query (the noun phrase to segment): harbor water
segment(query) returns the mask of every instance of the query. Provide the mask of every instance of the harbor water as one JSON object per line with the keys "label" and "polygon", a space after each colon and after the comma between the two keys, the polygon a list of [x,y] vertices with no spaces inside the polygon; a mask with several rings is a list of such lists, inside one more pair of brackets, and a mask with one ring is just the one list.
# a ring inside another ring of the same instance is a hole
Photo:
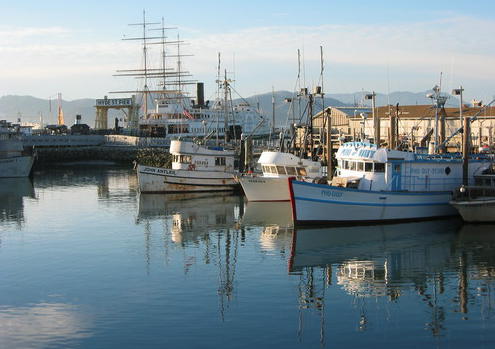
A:
{"label": "harbor water", "polygon": [[491,348],[495,342],[495,225],[467,225],[456,219],[379,226],[297,229],[292,227],[289,203],[253,203],[238,195],[225,194],[175,195],[139,194],[135,171],[126,167],[85,164],[37,169],[32,179],[0,179],[0,348],[399,348]]}

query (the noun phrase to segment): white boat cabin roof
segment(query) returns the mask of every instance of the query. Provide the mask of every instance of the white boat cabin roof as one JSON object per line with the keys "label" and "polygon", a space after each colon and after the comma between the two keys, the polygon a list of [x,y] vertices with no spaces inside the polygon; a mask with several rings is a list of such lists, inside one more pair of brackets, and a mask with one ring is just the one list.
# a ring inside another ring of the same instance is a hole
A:
{"label": "white boat cabin roof", "polygon": [[302,159],[294,154],[282,152],[263,151],[258,161],[259,165],[281,165],[304,166],[319,166],[319,162],[312,161],[311,159]]}
{"label": "white boat cabin roof", "polygon": [[380,148],[375,144],[360,142],[349,142],[340,146],[340,147],[336,155],[337,159],[354,160],[377,162],[384,163],[390,161],[412,161],[416,160],[415,154],[410,152],[401,151],[384,148]]}

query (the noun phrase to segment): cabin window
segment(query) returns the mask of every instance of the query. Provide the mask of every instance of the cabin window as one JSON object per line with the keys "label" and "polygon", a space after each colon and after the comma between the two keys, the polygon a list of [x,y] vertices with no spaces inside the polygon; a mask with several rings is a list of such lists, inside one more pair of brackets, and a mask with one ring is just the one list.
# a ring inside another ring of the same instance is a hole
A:
{"label": "cabin window", "polygon": [[379,172],[384,173],[385,171],[385,164],[383,163],[375,163],[374,166],[374,172]]}
{"label": "cabin window", "polygon": [[350,164],[350,170],[355,171],[356,171],[357,167],[356,168],[357,163],[355,161],[351,161]]}
{"label": "cabin window", "polygon": [[297,175],[297,173],[295,167],[291,166],[288,166],[286,167],[287,175],[293,175],[293,176]]}
{"label": "cabin window", "polygon": [[394,172],[396,173],[400,172],[401,168],[401,165],[399,164],[395,164],[394,167]]}
{"label": "cabin window", "polygon": [[225,165],[226,161],[225,163],[225,157],[215,157],[215,166],[220,166]]}
{"label": "cabin window", "polygon": [[364,171],[364,162],[358,162],[357,165],[357,170],[360,171]]}
{"label": "cabin window", "polygon": [[279,174],[285,175],[286,173],[284,166],[276,166],[277,170]]}
{"label": "cabin window", "polygon": [[373,163],[367,162],[365,163],[364,164],[365,172],[373,172]]}
{"label": "cabin window", "polygon": [[349,169],[349,161],[345,160],[343,160],[343,164],[342,168],[345,169]]}
{"label": "cabin window", "polygon": [[298,175],[303,176],[307,176],[307,173],[305,168],[303,167],[297,167],[297,171]]}
{"label": "cabin window", "polygon": [[277,174],[277,168],[274,166],[270,166],[270,170],[271,169],[273,174]]}
{"label": "cabin window", "polygon": [[273,172],[272,171],[271,166],[267,166],[269,165],[265,166],[264,167],[264,172],[269,174]]}
{"label": "cabin window", "polygon": [[266,166],[262,165],[261,168],[262,166],[262,171],[263,173],[267,173],[268,172],[268,168],[267,170]]}
{"label": "cabin window", "polygon": [[191,163],[191,156],[189,155],[174,155],[173,160],[175,162],[189,164],[187,163]]}

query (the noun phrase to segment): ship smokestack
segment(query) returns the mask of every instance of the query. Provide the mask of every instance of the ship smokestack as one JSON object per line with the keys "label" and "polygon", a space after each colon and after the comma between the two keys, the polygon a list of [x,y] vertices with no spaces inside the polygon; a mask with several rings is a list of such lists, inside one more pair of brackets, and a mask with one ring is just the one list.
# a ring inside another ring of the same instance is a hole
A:
{"label": "ship smokestack", "polygon": [[198,83],[196,84],[197,90],[197,106],[200,107],[204,107],[204,84],[202,83]]}

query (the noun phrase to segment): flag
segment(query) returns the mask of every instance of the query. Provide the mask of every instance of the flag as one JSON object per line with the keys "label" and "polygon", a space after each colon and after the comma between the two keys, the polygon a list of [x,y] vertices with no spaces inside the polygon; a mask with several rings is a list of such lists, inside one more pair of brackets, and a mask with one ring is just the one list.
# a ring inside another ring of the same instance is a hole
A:
{"label": "flag", "polygon": [[193,120],[194,120],[194,117],[193,116],[188,110],[184,109],[183,112],[184,115],[189,118]]}

